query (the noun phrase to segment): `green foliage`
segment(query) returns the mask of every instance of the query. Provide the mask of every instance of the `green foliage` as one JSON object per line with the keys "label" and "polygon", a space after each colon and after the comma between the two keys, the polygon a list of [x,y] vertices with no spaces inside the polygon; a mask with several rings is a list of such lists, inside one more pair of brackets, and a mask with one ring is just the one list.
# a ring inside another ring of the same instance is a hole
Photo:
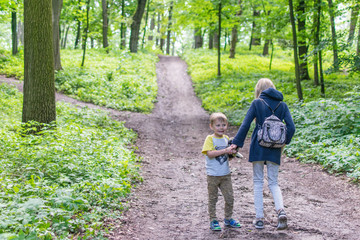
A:
{"label": "green foliage", "polygon": [[57,127],[45,129],[38,135],[23,135],[21,130],[20,117],[23,96],[14,89],[4,85],[0,85],[0,115],[2,120],[0,126],[0,239],[71,239],[79,234],[85,238],[101,237],[104,233],[104,220],[108,217],[115,219],[119,217],[124,207],[125,198],[130,192],[132,185],[141,180],[138,174],[137,158],[133,150],[129,147],[137,135],[124,127],[123,123],[114,121],[102,110],[78,109],[63,103],[57,103]]}
{"label": "green foliage", "polygon": [[15,56],[11,55],[11,51],[7,51],[2,49],[0,49],[0,74],[4,74],[8,77],[15,77],[23,81],[24,75],[23,52],[23,50],[19,48],[19,53]]}
{"label": "green foliage", "polygon": [[339,101],[329,100],[323,100],[294,105],[292,109],[292,115],[295,122],[297,130],[292,142],[286,149],[286,153],[290,156],[295,156],[306,162],[314,162],[319,163],[331,173],[347,173],[348,176],[356,180],[360,180],[360,95],[359,88],[355,88],[355,90],[346,94],[346,98]]}
{"label": "green foliage", "polygon": [[126,110],[144,112],[149,112],[153,109],[153,104],[156,98],[157,90],[155,65],[157,61],[157,57],[153,54],[140,52],[136,54],[125,52],[120,52],[107,54],[103,51],[95,50],[88,51],[87,55],[86,66],[82,68],[73,63],[78,59],[80,65],[81,54],[81,50],[64,50],[62,56],[62,62],[64,70],[57,72],[55,82],[57,90],[61,91],[83,101],[120,110]]}

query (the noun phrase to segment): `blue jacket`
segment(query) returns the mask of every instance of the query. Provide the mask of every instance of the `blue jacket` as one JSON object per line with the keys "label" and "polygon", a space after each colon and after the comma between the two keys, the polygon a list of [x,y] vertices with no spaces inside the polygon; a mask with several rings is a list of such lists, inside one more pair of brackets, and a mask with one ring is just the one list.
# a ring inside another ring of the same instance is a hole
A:
{"label": "blue jacket", "polygon": [[[252,135],[251,140],[250,150],[249,157],[249,162],[260,161],[270,161],[280,165],[281,152],[281,148],[269,148],[263,147],[258,144],[257,137],[258,126],[263,124],[265,118],[272,114],[271,110],[259,99],[255,99],[252,103],[236,135],[233,141],[233,143],[239,147],[243,147],[245,139],[249,130],[251,124],[254,119],[256,119],[256,126]],[[282,102],[275,112],[275,115],[280,119],[285,121],[287,129],[286,138],[286,144],[289,144],[295,132],[295,126],[291,116],[290,112],[286,103]],[[277,90],[273,88],[268,88],[261,93],[259,97],[265,100],[269,105],[274,110],[279,103],[279,102],[283,100],[283,94]]]}

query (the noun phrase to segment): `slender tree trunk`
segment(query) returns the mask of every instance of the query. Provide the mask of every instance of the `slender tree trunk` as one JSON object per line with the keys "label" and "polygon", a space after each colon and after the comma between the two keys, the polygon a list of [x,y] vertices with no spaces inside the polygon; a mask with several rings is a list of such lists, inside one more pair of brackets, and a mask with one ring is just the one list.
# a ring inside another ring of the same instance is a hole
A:
{"label": "slender tree trunk", "polygon": [[130,47],[130,52],[136,53],[138,50],[139,33],[141,24],[141,20],[145,10],[146,2],[148,0],[137,0],[138,3],[136,11],[133,17],[133,21],[131,25],[131,29],[130,44],[129,49]]}
{"label": "slender tree trunk", "polygon": [[292,30],[293,40],[294,44],[293,48],[294,52],[295,70],[296,80],[297,94],[300,101],[303,100],[302,90],[301,85],[299,70],[299,65],[297,49],[298,49],[297,43],[297,39],[295,22],[293,6],[293,4],[292,0],[289,0],[290,22],[291,20]]}
{"label": "slender tree trunk", "polygon": [[320,37],[320,27],[321,7],[321,0],[314,0],[314,7],[316,10],[314,14],[313,23],[314,27],[313,28],[315,32],[314,33],[314,85],[317,86],[319,85],[319,70],[318,66],[319,60],[319,55],[318,50],[320,46],[319,47]]}
{"label": "slender tree trunk", "polygon": [[55,90],[54,81],[54,61],[52,23],[52,4],[51,0],[26,0],[24,3],[24,86],[22,122],[36,121],[40,123],[50,123],[56,120]]}
{"label": "slender tree trunk", "polygon": [[319,62],[320,72],[320,76],[321,92],[321,96],[325,98],[325,93],[324,78],[323,74],[322,59],[322,52],[320,49],[319,54]]}
{"label": "slender tree trunk", "polygon": [[66,29],[65,34],[62,40],[62,48],[65,49],[66,47],[67,40],[68,34],[70,27],[70,25],[66,27]]}
{"label": "slender tree trunk", "polygon": [[83,55],[82,60],[81,67],[83,67],[85,62],[85,58],[87,45],[87,40],[89,29],[89,18],[90,4],[90,0],[87,0],[86,7],[86,28],[84,29],[83,44],[82,49],[83,47]]}
{"label": "slender tree trunk", "polygon": [[172,17],[173,5],[173,1],[171,1],[170,4],[169,15],[168,20],[168,24],[167,39],[166,54],[170,54],[170,42],[172,22]]}
{"label": "slender tree trunk", "polygon": [[332,0],[328,0],[329,9],[331,28],[332,37],[333,49],[333,60],[334,70],[337,71],[339,70],[338,51],[337,39],[335,27],[335,16],[334,5]]}
{"label": "slender tree trunk", "polygon": [[108,4],[107,0],[102,0],[102,30],[103,44],[103,48],[105,48],[107,53],[109,53],[109,50],[107,49],[109,45],[108,42],[108,22],[109,24],[108,15]]}
{"label": "slender tree trunk", "polygon": [[17,26],[17,13],[14,9],[11,14],[12,18],[11,22],[12,38],[12,55],[16,55],[18,52],[18,43]]}
{"label": "slender tree trunk", "polygon": [[216,50],[217,49],[219,48],[219,36],[218,34],[219,30],[218,28],[214,31],[213,46]]}
{"label": "slender tree trunk", "polygon": [[57,70],[61,70],[62,68],[60,54],[60,19],[61,11],[63,4],[63,0],[52,0],[52,15],[53,35],[54,55],[54,69]]}
{"label": "slender tree trunk", "polygon": [[159,44],[159,40],[160,32],[161,24],[160,26],[161,17],[160,13],[158,13],[157,24],[157,33],[156,42],[156,46],[160,45]]}
{"label": "slender tree trunk", "polygon": [[125,0],[122,0],[121,7],[122,14],[122,18],[120,33],[120,39],[121,37],[120,44],[120,49],[125,49],[126,45],[126,29],[124,21],[125,19]]}
{"label": "slender tree trunk", "polygon": [[357,48],[356,50],[357,56],[360,56],[360,25],[359,27],[358,35]]}
{"label": "slender tree trunk", "polygon": [[[81,35],[81,22],[79,16],[76,17],[77,25],[77,31],[75,41],[74,49],[77,49],[78,47]],[[81,0],[78,1],[79,6],[78,11],[81,12],[81,6],[80,8],[81,2]]]}
{"label": "slender tree trunk", "polygon": [[218,17],[218,47],[217,46],[218,54],[218,72],[217,76],[221,76],[221,54],[220,50],[221,34],[221,15],[222,5],[220,0],[219,4]]}
{"label": "slender tree trunk", "polygon": [[[19,39],[21,44],[24,45],[24,30],[23,23],[20,21],[18,21],[17,29],[18,33],[18,39]],[[19,42],[18,43],[19,45]]]}
{"label": "slender tree trunk", "polygon": [[147,2],[147,8],[145,18],[145,23],[143,33],[142,44],[142,48],[144,47],[145,41],[145,37],[147,28],[148,16],[149,12],[149,8],[150,0]]}
{"label": "slender tree trunk", "polygon": [[[265,56],[269,55],[269,47],[271,40],[271,35],[272,21],[270,21],[268,20],[266,24],[266,28],[265,37],[264,36],[265,41],[263,49],[263,56]],[[271,11],[266,11],[264,8],[264,12],[266,12],[266,15],[270,17]]]}
{"label": "slender tree trunk", "polygon": [[348,44],[351,46],[353,42],[355,30],[356,29],[357,21],[359,17],[359,10],[360,6],[359,3],[356,3],[354,7],[351,10],[350,28],[349,31]]}
{"label": "slender tree trunk", "polygon": [[[261,38],[259,37],[261,29],[261,27],[259,26],[257,26],[255,19],[252,24],[251,38],[250,45],[250,49],[248,50],[251,50],[251,45],[258,46],[256,45],[261,45]],[[253,10],[253,15],[254,19],[258,17],[260,15],[260,11]]]}
{"label": "slender tree trunk", "polygon": [[274,47],[273,40],[270,40],[271,48],[271,54],[270,58],[269,71],[271,71],[272,63],[273,59]]}
{"label": "slender tree trunk", "polygon": [[309,80],[310,78],[308,70],[308,66],[307,55],[308,48],[306,38],[307,38],[306,33],[306,14],[305,7],[306,9],[305,0],[300,0],[299,3],[297,10],[299,14],[299,17],[297,18],[298,26],[299,44],[298,49],[299,47],[299,55],[300,63],[299,68],[300,76],[300,80]]}

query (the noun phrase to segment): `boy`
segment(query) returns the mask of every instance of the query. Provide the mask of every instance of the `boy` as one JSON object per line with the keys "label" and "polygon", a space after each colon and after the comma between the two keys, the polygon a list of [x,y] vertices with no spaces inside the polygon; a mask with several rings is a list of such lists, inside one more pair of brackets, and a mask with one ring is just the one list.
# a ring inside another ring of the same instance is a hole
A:
{"label": "boy", "polygon": [[208,135],[204,143],[202,152],[206,157],[206,166],[208,189],[208,208],[210,220],[210,229],[214,231],[222,231],[216,216],[216,205],[218,198],[218,189],[220,189],[224,197],[225,203],[225,217],[224,222],[225,226],[237,228],[241,227],[240,223],[232,218],[234,198],[229,165],[229,154],[237,153],[234,147],[228,147],[229,137],[224,134],[228,126],[228,121],[226,117],[223,113],[213,113],[210,117],[210,127],[213,131],[213,135]]}

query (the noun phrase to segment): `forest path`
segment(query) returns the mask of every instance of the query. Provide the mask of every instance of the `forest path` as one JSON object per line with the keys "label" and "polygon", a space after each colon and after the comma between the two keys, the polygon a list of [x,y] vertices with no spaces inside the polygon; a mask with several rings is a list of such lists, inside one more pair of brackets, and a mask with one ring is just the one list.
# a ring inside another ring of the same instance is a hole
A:
{"label": "forest path", "polygon": [[[212,232],[209,228],[207,209],[207,191],[205,167],[201,149],[206,136],[211,133],[208,124],[208,115],[201,107],[201,103],[194,93],[190,77],[186,73],[186,63],[177,57],[160,56],[160,60],[157,64],[158,88],[157,102],[152,113],[147,115],[138,113],[122,112],[111,109],[107,109],[114,119],[126,121],[126,126],[138,132],[137,153],[143,158],[141,170],[144,182],[135,189],[130,198],[129,209],[123,214],[121,222],[112,222],[115,227],[108,237],[111,239],[136,240],[202,239],[207,240],[227,238],[240,239],[359,239],[360,231],[360,187],[350,183],[345,177],[336,177],[323,172],[319,166],[302,164],[294,159],[283,157],[279,179],[279,183],[283,192],[285,206],[288,216],[289,229],[282,231],[276,231],[276,217],[270,192],[265,184],[264,194],[265,222],[265,230],[256,230],[252,225],[254,214],[252,186],[252,171],[251,164],[247,162],[249,142],[240,151],[246,158],[231,160],[232,175],[235,199],[234,216],[243,226],[239,229],[230,229],[224,228],[222,232]],[[69,102],[82,107],[98,108],[105,109],[88,103],[83,103],[58,93],[57,100]],[[223,198],[220,196],[217,211],[219,219],[223,219]],[[232,136],[237,132],[237,127],[230,127],[227,135]],[[0,76],[0,82],[15,82]],[[21,82],[16,84],[21,90]]]}

